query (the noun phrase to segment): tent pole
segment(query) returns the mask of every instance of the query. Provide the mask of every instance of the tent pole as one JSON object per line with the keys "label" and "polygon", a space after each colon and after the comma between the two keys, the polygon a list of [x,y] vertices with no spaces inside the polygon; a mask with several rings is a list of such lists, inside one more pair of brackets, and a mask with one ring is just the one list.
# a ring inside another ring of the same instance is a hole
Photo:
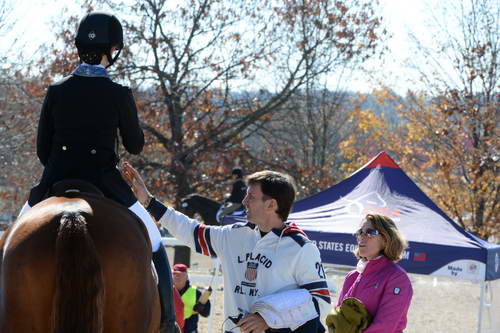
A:
{"label": "tent pole", "polygon": [[477,333],[481,333],[482,331],[483,314],[484,306],[485,290],[486,282],[483,280],[481,280],[480,283],[480,289],[481,287],[480,294],[480,300],[479,313],[478,318]]}

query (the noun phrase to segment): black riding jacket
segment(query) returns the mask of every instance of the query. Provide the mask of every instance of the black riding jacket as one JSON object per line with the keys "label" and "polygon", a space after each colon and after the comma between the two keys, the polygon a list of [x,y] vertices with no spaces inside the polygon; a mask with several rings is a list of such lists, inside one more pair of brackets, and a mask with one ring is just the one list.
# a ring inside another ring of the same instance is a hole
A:
{"label": "black riding jacket", "polygon": [[118,161],[117,150],[118,130],[126,151],[138,155],[142,150],[144,143],[144,136],[139,124],[136,106],[131,90],[114,82],[106,76],[105,69],[101,69],[101,76],[82,76],[74,74],[49,87],[42,107],[37,136],[37,155],[45,168],[40,184],[33,189],[29,201],[31,206],[41,200],[53,184],[61,179],[74,178],[86,180],[97,186],[107,196],[127,206],[132,205],[136,200],[128,185],[124,181],[116,167]]}

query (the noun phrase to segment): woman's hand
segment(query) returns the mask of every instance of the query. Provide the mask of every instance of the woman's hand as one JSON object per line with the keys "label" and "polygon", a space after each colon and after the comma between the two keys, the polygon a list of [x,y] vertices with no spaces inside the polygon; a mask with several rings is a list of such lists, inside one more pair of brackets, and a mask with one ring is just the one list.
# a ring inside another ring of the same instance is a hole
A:
{"label": "woman's hand", "polygon": [[120,171],[122,175],[125,180],[131,187],[136,196],[140,203],[146,206],[149,202],[149,201],[152,196],[148,190],[143,180],[139,174],[136,169],[135,169],[127,162],[123,162],[120,166]]}

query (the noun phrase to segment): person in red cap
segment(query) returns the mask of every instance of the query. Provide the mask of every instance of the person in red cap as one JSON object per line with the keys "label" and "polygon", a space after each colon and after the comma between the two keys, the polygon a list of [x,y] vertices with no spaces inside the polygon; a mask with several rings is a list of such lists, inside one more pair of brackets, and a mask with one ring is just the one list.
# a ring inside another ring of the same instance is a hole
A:
{"label": "person in red cap", "polygon": [[176,322],[180,330],[177,332],[181,333],[185,331],[183,331],[184,327],[184,304],[182,300],[181,296],[177,289],[174,286],[173,289],[174,307]]}
{"label": "person in red cap", "polygon": [[210,313],[211,304],[209,300],[200,299],[203,293],[204,292],[189,283],[188,268],[185,264],[175,264],[172,269],[174,286],[180,293],[184,306],[184,326],[183,333],[197,333],[199,314],[206,318]]}

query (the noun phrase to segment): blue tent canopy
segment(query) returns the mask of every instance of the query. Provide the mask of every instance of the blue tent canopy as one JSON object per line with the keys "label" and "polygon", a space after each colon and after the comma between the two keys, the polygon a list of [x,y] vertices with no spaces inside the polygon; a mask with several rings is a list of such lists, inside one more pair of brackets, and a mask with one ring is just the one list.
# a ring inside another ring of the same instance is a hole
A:
{"label": "blue tent canopy", "polygon": [[362,219],[368,213],[376,213],[388,216],[396,223],[399,229],[409,242],[409,247],[399,264],[409,273],[450,276],[470,280],[486,281],[500,279],[500,246],[491,244],[467,232],[450,218],[431,200],[420,189],[386,153],[382,152],[345,180],[317,194],[296,202],[289,218],[308,234],[309,238],[314,241],[320,250],[323,262],[337,265],[356,266],[356,259],[352,253],[357,244],[352,234],[359,226]]}

